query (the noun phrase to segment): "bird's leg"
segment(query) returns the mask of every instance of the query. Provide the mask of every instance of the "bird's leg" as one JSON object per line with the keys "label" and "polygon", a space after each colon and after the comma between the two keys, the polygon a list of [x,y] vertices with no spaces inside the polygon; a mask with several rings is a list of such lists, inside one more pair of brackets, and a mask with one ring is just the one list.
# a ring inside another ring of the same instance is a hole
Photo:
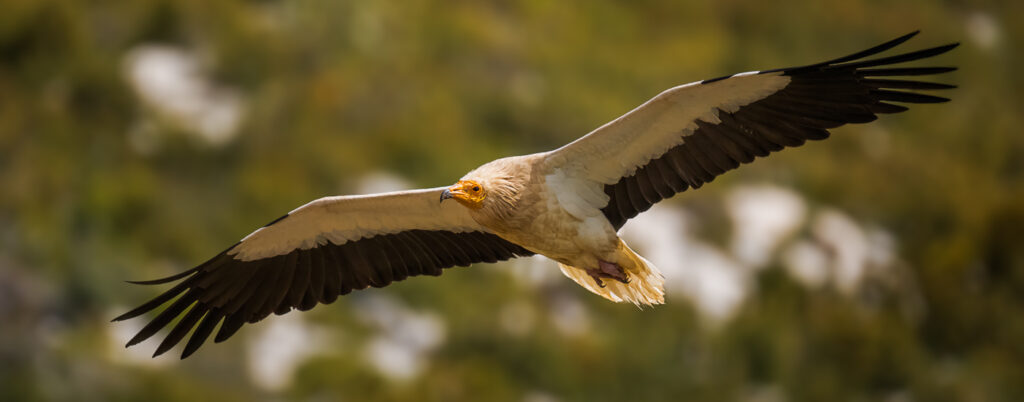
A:
{"label": "bird's leg", "polygon": [[617,264],[599,260],[599,268],[596,270],[587,270],[587,273],[596,281],[599,287],[604,287],[603,279],[608,278],[613,279],[625,284],[629,284],[629,278],[625,271]]}
{"label": "bird's leg", "polygon": [[625,284],[631,283],[628,276],[624,270],[617,264],[599,260],[599,265],[598,269],[588,269],[584,271],[595,281],[598,287],[604,288],[606,286],[603,280],[606,279],[613,279]]}
{"label": "bird's leg", "polygon": [[629,283],[629,279],[625,271],[617,264],[599,260],[599,266],[602,273],[608,277],[616,280],[622,283],[627,284]]}

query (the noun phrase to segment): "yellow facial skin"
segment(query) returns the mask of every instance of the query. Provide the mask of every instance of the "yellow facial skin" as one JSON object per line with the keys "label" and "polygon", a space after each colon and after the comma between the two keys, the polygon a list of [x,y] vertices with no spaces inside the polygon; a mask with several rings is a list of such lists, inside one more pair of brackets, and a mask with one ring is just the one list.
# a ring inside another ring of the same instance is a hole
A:
{"label": "yellow facial skin", "polygon": [[472,209],[477,209],[482,208],[484,199],[486,198],[486,193],[482,186],[477,182],[472,180],[461,180],[454,185],[447,188],[448,194],[442,196],[442,201],[446,198],[450,198],[454,199],[462,205]]}

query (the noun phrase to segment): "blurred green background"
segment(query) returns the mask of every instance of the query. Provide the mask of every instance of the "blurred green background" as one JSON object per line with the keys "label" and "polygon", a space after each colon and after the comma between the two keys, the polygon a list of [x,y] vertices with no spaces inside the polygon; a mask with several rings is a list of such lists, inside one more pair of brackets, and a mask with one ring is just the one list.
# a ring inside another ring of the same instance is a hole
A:
{"label": "blurred green background", "polygon": [[[267,400],[722,401],[1008,401],[1024,399],[1024,176],[1024,81],[1022,1],[593,2],[136,0],[128,1],[15,0],[4,3],[0,26],[0,400]],[[127,350],[121,346],[144,322],[108,323],[117,314],[155,295],[160,288],[127,285],[122,280],[155,278],[187,269],[288,210],[320,196],[447,184],[492,158],[552,149],[576,138],[671,86],[735,72],[805,64],[851,53],[916,29],[924,30],[904,51],[961,41],[961,48],[923,64],[961,67],[933,80],[958,84],[949,104],[919,106],[871,124],[834,129],[833,138],[774,155],[664,203],[626,226],[624,234],[668,276],[668,305],[647,309],[609,303],[561,277],[553,263],[535,259],[449,270],[442,278],[416,278],[385,288],[359,292],[307,313],[272,317],[181,362],[174,352],[152,360],[153,340]]]}

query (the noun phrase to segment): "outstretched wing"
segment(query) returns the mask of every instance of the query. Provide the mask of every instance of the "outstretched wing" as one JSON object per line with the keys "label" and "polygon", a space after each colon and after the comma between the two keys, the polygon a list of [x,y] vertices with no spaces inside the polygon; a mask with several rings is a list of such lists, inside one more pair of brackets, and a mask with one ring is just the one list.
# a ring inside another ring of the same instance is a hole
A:
{"label": "outstretched wing", "polygon": [[910,91],[955,88],[951,85],[903,79],[909,77],[952,72],[954,67],[920,67],[900,68],[889,65],[940,55],[957,46],[952,44],[871,60],[863,59],[899,45],[918,33],[914,32],[875,47],[847,56],[812,65],[744,73],[684,85],[667,90],[628,113],[573,142],[547,154],[546,169],[602,187],[605,197],[589,197],[607,203],[587,206],[600,209],[616,229],[657,202],[689,188],[696,188],[727,171],[784,148],[802,145],[807,140],[819,140],[829,137],[828,129],[851,123],[865,123],[875,120],[878,114],[904,112],[907,107],[891,103],[939,103],[949,99]]}
{"label": "outstretched wing", "polygon": [[178,284],[150,301],[118,317],[114,321],[136,317],[177,298],[128,342],[130,346],[149,338],[177,318],[181,317],[157,349],[154,356],[162,354],[177,344],[194,328],[182,354],[182,359],[194,353],[220,323],[215,342],[230,338],[245,322],[254,323],[273,313],[283,314],[294,309],[307,310],[320,303],[331,303],[340,295],[371,286],[380,287],[416,275],[440,275],[443,268],[504,260],[532,253],[489,232],[470,218],[465,208],[453,203],[440,203],[441,188],[364,196],[327,197],[310,202],[249,235],[235,245],[195,268],[167,278],[133,283],[160,284],[181,280]]}

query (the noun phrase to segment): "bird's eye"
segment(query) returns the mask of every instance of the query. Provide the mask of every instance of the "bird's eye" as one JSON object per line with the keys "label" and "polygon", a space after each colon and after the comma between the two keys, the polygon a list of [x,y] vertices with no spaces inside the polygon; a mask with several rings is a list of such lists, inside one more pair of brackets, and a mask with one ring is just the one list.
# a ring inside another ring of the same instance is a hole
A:
{"label": "bird's eye", "polygon": [[475,192],[480,190],[480,187],[479,186],[475,186],[471,189]]}

